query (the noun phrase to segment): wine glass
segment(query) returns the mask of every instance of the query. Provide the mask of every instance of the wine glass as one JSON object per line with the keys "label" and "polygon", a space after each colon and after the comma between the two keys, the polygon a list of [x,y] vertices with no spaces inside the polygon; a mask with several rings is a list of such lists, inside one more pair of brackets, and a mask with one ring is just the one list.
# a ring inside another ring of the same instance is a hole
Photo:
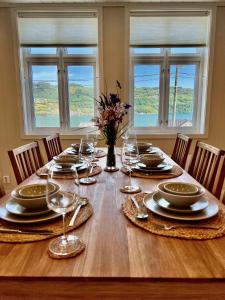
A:
{"label": "wine glass", "polygon": [[122,192],[127,193],[136,193],[141,191],[141,189],[140,187],[136,185],[132,185],[131,179],[132,167],[133,167],[140,161],[136,138],[133,138],[129,137],[126,142],[123,143],[123,146],[121,155],[121,159],[123,167],[128,171],[129,175],[129,184],[122,187],[121,190]]}
{"label": "wine glass", "polygon": [[91,153],[91,157],[90,155],[90,151],[92,151],[94,147],[93,144],[93,140],[94,139],[85,137],[86,138],[82,138],[80,143],[79,154],[80,158],[87,163],[87,171],[86,175],[88,175],[84,178],[82,178],[78,181],[83,184],[92,184],[96,182],[96,179],[93,177],[89,177],[90,172],[91,168],[91,162],[93,158]]}
{"label": "wine glass", "polygon": [[[46,186],[46,200],[48,208],[53,211],[62,215],[63,221],[63,235],[51,241],[48,248],[51,254],[57,257],[65,257],[70,256],[78,251],[82,243],[80,239],[76,236],[71,234],[66,235],[66,230],[65,217],[67,213],[75,209],[77,201],[77,196],[75,193],[72,195],[63,192],[51,195],[51,190],[49,187],[52,182],[54,182],[54,173],[55,165],[53,162],[49,168]],[[71,165],[71,178],[76,178],[77,176],[76,169],[75,165]]]}
{"label": "wine glass", "polygon": [[86,136],[86,139],[89,140],[89,141],[92,145],[93,146],[92,159],[91,161],[96,161],[99,159],[96,159],[96,148],[98,141],[98,135],[97,131],[93,131],[95,132],[88,133]]}

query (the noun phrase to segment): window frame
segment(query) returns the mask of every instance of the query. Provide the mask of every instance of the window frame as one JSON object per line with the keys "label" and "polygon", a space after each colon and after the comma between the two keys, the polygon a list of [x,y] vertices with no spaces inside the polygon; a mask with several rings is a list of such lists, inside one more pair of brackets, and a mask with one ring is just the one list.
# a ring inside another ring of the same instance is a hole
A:
{"label": "window frame", "polygon": [[[204,66],[203,68],[205,53],[205,49],[201,49],[193,54],[188,53],[184,54],[171,54],[171,48],[177,48],[175,47],[165,48],[161,48],[160,54],[156,55],[155,54],[133,55],[131,49],[135,47],[130,47],[130,89],[129,93],[131,101],[132,108],[129,115],[134,131],[138,134],[149,134],[149,131],[154,134],[163,134],[161,133],[172,134],[176,133],[180,131],[187,133],[196,134],[201,134],[200,130],[204,121],[204,116],[201,118],[199,111],[199,106],[201,106],[203,100],[202,95],[201,82],[201,78],[203,78],[203,74]],[[138,127],[134,127],[134,64],[157,64],[162,63],[163,68],[161,69],[160,80],[160,100],[159,115],[159,126]],[[170,71],[170,65],[174,64],[184,64],[182,65],[195,64],[196,66],[195,89],[194,93],[193,126],[181,127],[177,126],[173,127],[168,125],[169,93]],[[151,48],[150,46],[147,48]]]}
{"label": "window frame", "polygon": [[[88,65],[93,66],[94,73],[93,82],[94,98],[97,98],[97,70],[98,52],[98,48],[96,45],[96,52],[94,55],[88,54],[80,55],[82,54],[67,54],[65,50],[67,47],[53,47],[57,49],[57,54],[30,54],[29,49],[35,47],[21,47],[21,56],[23,64],[21,72],[24,78],[23,83],[24,98],[23,104],[24,128],[26,134],[36,135],[59,132],[62,134],[74,134],[74,130],[79,130],[79,132],[88,131],[88,125],[84,128],[76,127],[70,127],[69,97],[68,88],[69,88],[67,80],[68,76],[67,71],[67,66],[72,65]],[[32,81],[31,69],[32,65],[56,65],[58,70],[58,89],[59,111],[59,115],[60,127],[36,127],[35,122],[34,101],[32,87],[33,86]],[[95,103],[94,101],[94,116],[95,114]]]}

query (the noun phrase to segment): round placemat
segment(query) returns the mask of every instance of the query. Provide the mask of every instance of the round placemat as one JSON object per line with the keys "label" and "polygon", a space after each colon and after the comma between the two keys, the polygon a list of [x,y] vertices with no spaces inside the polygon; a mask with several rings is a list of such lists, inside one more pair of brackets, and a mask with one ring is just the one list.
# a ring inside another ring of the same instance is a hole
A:
{"label": "round placemat", "polygon": [[[199,225],[204,225],[208,224],[209,225],[218,226],[220,229],[192,228],[177,228],[167,231],[158,227],[157,225],[175,225],[184,224],[188,225],[190,223],[173,220],[172,221],[165,218],[160,217],[148,210],[149,218],[145,221],[141,221],[136,219],[137,210],[129,197],[122,206],[123,211],[127,218],[136,225],[150,232],[155,234],[164,236],[180,238],[189,239],[203,240],[216,238],[221,237],[225,234],[225,206],[219,203],[219,211],[218,215],[210,219],[204,221],[192,222],[191,224]],[[138,203],[143,200],[144,193],[140,193],[135,197]]]}
{"label": "round placemat", "polygon": [[[182,175],[183,173],[183,172],[182,168],[179,167],[174,165],[171,171],[158,173],[145,173],[134,171],[132,171],[131,176],[134,177],[142,178],[153,179],[165,179],[174,178]],[[128,175],[130,173],[126,170],[127,169],[123,167],[120,169],[124,174]]]}
{"label": "round placemat", "polygon": [[[21,243],[38,241],[51,238],[55,236],[61,235],[63,233],[63,229],[62,216],[59,217],[51,221],[35,224],[24,225],[14,226],[12,224],[2,220],[0,220],[0,228],[25,229],[29,229],[52,230],[54,233],[50,235],[43,235],[8,233],[0,233],[0,242]],[[78,215],[73,226],[68,226],[71,219],[73,215],[74,211],[67,214],[65,219],[66,225],[66,233],[76,228],[85,222],[90,218],[93,213],[93,209],[90,203],[84,206],[80,210]]]}

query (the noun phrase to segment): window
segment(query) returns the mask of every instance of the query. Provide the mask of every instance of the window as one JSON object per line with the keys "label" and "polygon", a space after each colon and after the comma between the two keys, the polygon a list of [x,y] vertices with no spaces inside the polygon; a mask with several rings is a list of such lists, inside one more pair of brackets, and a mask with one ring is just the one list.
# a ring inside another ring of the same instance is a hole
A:
{"label": "window", "polygon": [[134,128],[141,133],[171,133],[179,131],[185,131],[191,133],[204,133],[206,99],[205,98],[206,81],[205,76],[207,69],[207,53],[209,12],[164,12],[131,12],[130,23],[130,58],[131,66],[130,74],[131,98],[133,102],[133,109],[131,113]]}
{"label": "window", "polygon": [[25,132],[34,134],[58,131],[62,133],[70,133],[75,128],[82,128],[91,125],[91,121],[94,116],[94,100],[96,96],[97,76],[97,18],[95,13],[64,14],[54,13],[24,13],[19,15],[19,31],[22,67],[24,103]]}

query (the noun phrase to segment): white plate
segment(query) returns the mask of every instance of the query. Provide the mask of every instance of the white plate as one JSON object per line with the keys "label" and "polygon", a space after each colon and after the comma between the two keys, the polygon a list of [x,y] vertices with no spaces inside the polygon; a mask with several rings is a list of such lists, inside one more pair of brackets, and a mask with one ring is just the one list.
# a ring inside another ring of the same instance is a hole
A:
{"label": "white plate", "polygon": [[[73,155],[78,155],[79,153],[79,149],[78,151],[74,150],[76,149],[70,148],[66,150],[66,154]],[[92,149],[88,149],[81,154],[85,155],[89,155],[93,153],[95,151]]]}
{"label": "white plate", "polygon": [[166,164],[162,167],[164,168],[157,169],[153,168],[155,169],[144,169],[138,166],[138,165],[132,168],[133,169],[136,171],[146,173],[158,173],[170,171],[173,167],[174,166],[170,164]]}
{"label": "white plate", "polygon": [[144,170],[160,170],[164,168],[164,167],[168,165],[167,163],[162,163],[155,167],[146,166],[144,163],[139,162],[137,165],[138,167]]}
{"label": "white plate", "polygon": [[210,199],[208,200],[209,204],[206,208],[194,214],[178,214],[174,212],[168,211],[165,210],[160,207],[153,198],[154,193],[145,196],[144,201],[145,206],[151,211],[156,214],[166,218],[178,220],[189,221],[193,221],[204,220],[210,218],[214,216],[218,213],[219,209],[219,207],[216,201]]}
{"label": "white plate", "polygon": [[139,154],[157,154],[159,152],[158,148],[155,148],[150,146],[149,149],[148,149],[145,151],[139,151]]}
{"label": "white plate", "polygon": [[177,208],[173,206],[157,192],[153,196],[153,198],[158,205],[164,209],[177,213],[186,213],[184,214],[194,213],[198,212],[206,208],[209,204],[208,200],[207,200],[203,198],[191,205],[186,208],[180,209],[182,208]]}
{"label": "white plate", "polygon": [[14,214],[11,214],[6,208],[6,206],[2,206],[1,208],[0,206],[0,218],[6,221],[14,223],[25,224],[39,223],[51,220],[61,216],[61,214],[51,211],[47,214],[31,217],[28,218],[27,216],[18,216]]}
{"label": "white plate", "polygon": [[[53,172],[56,173],[71,173],[72,170],[73,172],[73,166],[67,167],[63,167],[60,165],[55,165],[53,168]],[[87,169],[87,164],[85,163],[81,163],[74,165],[76,168],[77,166],[77,171],[79,172],[84,170]]]}
{"label": "white plate", "polygon": [[6,204],[6,209],[11,213],[20,216],[28,216],[28,217],[32,216],[36,216],[45,214],[50,212],[50,211],[46,206],[46,210],[36,211],[37,210],[33,211],[27,209],[18,203],[17,203],[15,199],[9,199]]}

